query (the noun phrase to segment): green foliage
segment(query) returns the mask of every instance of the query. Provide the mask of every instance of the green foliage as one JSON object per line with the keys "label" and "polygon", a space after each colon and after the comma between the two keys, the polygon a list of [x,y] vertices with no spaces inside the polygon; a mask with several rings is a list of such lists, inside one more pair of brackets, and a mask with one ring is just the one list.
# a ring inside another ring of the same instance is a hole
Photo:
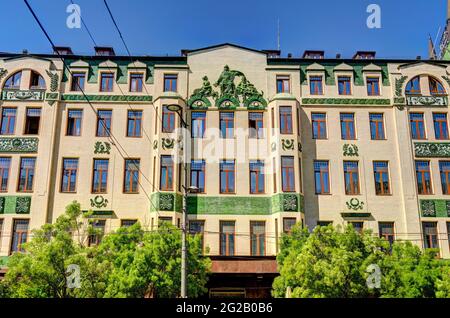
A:
{"label": "green foliage", "polygon": [[440,277],[436,282],[436,297],[439,298],[450,298],[450,266],[441,266],[441,273]]}

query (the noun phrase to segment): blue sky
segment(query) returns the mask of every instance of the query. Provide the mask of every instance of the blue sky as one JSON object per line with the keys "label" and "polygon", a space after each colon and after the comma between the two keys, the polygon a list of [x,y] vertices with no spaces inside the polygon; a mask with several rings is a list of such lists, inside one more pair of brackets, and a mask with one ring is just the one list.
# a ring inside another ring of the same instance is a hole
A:
{"label": "blue sky", "polygon": [[[380,58],[414,58],[418,55],[427,56],[427,39],[429,34],[435,37],[439,28],[444,26],[446,18],[446,0],[285,0],[279,1],[242,0],[107,0],[133,55],[179,55],[179,50],[185,48],[192,49],[227,42],[258,49],[275,49],[277,44],[277,19],[280,19],[281,39],[282,54],[292,53],[296,58],[306,49],[324,49],[327,57],[334,57],[336,53],[341,53],[343,57],[351,57],[356,50],[375,50]],[[49,44],[31,16],[22,0],[0,0],[3,14],[0,23],[2,34],[0,52],[20,52],[23,48],[35,53],[51,53]],[[71,46],[75,53],[91,55],[93,45],[85,29],[70,29],[66,27],[66,8],[71,0],[29,0],[56,44]],[[117,54],[126,54],[124,49],[103,4],[103,0],[74,0],[81,8],[81,13],[98,44],[114,46]],[[369,29],[366,25],[366,7],[373,2],[381,6],[382,29]]]}

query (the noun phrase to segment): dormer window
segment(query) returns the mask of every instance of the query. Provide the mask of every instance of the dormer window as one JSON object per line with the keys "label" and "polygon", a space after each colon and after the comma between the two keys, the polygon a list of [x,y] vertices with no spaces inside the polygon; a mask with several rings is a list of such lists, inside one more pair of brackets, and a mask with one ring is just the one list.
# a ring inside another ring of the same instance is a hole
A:
{"label": "dormer window", "polygon": [[106,73],[101,73],[101,80],[100,91],[105,92],[111,92],[113,91],[114,73],[109,73],[104,72]]}
{"label": "dormer window", "polygon": [[429,77],[429,87],[431,95],[445,95],[446,93],[443,86],[439,81],[434,78],[430,76]]}
{"label": "dormer window", "polygon": [[5,83],[4,88],[9,89],[19,89],[20,87],[22,73],[23,72],[19,71],[10,76]]}
{"label": "dormer window", "polygon": [[323,59],[324,57],[324,51],[316,51],[306,50],[303,55],[303,58],[308,59]]}
{"label": "dormer window", "polygon": [[31,71],[30,80],[30,88],[33,89],[45,89],[45,81],[43,77],[38,73],[34,71]]}
{"label": "dormer window", "polygon": [[95,47],[95,55],[98,56],[115,56],[115,53],[113,48],[111,47]]}
{"label": "dormer window", "polygon": [[349,76],[339,76],[338,79],[338,85],[339,95],[351,95],[351,77]]}
{"label": "dormer window", "polygon": [[409,95],[417,95],[421,94],[420,81],[420,76],[417,76],[408,82],[408,83],[406,87],[406,94]]}

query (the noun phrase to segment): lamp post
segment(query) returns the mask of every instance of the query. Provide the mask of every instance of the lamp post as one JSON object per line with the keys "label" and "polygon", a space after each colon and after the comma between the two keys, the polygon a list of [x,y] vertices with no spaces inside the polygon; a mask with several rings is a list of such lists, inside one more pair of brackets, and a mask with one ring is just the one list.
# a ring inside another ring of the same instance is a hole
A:
{"label": "lamp post", "polygon": [[181,298],[187,298],[187,246],[186,242],[187,238],[187,195],[190,193],[196,193],[199,189],[196,187],[187,187],[188,182],[188,178],[187,173],[188,173],[187,164],[187,128],[188,126],[182,115],[182,107],[178,105],[167,105],[167,110],[175,112],[179,116],[183,133],[182,141],[183,145],[183,165],[184,177],[183,194],[182,217],[181,227],[182,233],[182,244],[181,267]]}

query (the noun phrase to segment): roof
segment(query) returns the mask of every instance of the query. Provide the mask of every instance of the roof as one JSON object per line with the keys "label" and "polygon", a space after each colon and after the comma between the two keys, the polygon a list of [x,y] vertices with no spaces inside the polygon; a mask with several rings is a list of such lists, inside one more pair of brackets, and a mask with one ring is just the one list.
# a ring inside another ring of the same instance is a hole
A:
{"label": "roof", "polygon": [[202,51],[215,49],[223,47],[227,47],[227,46],[236,48],[253,52],[261,54],[268,55],[267,50],[263,51],[262,50],[258,50],[242,46],[230,43],[223,43],[219,44],[206,47],[191,50],[185,49],[182,50],[182,53],[188,54],[201,52]]}

